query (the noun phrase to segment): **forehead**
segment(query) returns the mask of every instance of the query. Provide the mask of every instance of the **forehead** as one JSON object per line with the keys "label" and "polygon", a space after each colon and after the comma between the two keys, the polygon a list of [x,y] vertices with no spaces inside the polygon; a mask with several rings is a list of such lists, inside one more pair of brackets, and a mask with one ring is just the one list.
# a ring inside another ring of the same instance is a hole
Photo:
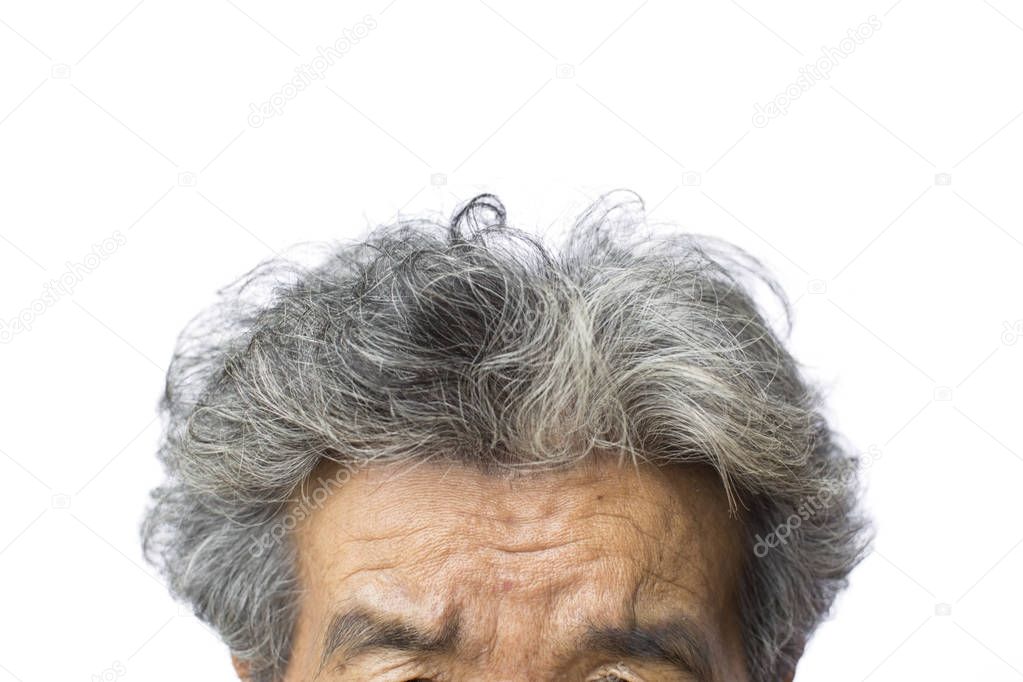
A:
{"label": "forehead", "polygon": [[[344,482],[307,512],[295,535],[302,583],[306,593],[301,612],[302,629],[310,635],[340,609],[354,603],[435,627],[456,614],[465,630],[494,628],[488,619],[497,604],[515,610],[516,619],[503,618],[502,627],[534,631],[537,626],[554,638],[584,620],[610,622],[640,615],[649,619],[682,613],[699,623],[714,637],[726,640],[735,623],[737,573],[740,562],[740,523],[730,516],[720,483],[712,471],[698,467],[661,469],[648,465],[621,464],[609,458],[592,460],[569,470],[506,478],[460,466],[435,463],[396,467],[373,466],[342,476]],[[321,481],[340,480],[335,469],[316,476]]]}

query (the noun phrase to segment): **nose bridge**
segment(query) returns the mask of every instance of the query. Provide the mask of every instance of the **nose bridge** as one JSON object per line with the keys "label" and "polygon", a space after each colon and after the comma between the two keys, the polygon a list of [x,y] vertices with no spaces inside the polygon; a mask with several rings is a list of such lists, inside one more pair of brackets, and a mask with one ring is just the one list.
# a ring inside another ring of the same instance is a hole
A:
{"label": "nose bridge", "polygon": [[546,681],[549,676],[538,671],[533,671],[526,669],[511,671],[503,671],[492,677],[485,678],[489,681],[498,682],[539,682]]}
{"label": "nose bridge", "polygon": [[547,682],[555,679],[552,675],[552,671],[540,661],[531,656],[517,656],[513,659],[491,660],[489,666],[490,670],[472,678],[473,682]]}
{"label": "nose bridge", "polygon": [[492,598],[475,610],[477,633],[481,635],[475,657],[480,669],[465,679],[475,682],[546,682],[555,680],[551,667],[556,664],[548,647],[552,634],[548,620],[555,616],[549,603],[522,595],[523,586],[510,581],[508,585],[498,585]]}

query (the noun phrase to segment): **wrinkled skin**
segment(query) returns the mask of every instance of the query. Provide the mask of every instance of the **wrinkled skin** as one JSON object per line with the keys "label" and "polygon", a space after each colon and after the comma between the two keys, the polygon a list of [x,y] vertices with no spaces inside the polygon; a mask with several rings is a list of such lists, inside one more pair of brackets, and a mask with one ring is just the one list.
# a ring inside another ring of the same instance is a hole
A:
{"label": "wrinkled skin", "polygon": [[[743,550],[740,521],[729,515],[721,483],[710,470],[694,467],[661,469],[602,458],[571,469],[508,479],[449,464],[373,466],[354,473],[307,513],[294,534],[303,590],[286,682],[380,681],[493,682],[587,681],[682,682],[701,680],[747,682],[738,619],[737,588]],[[681,623],[696,639],[705,641],[706,671],[651,653],[649,644],[624,650],[586,636],[588,626],[653,629],[668,622]],[[325,634],[335,616],[343,613],[360,615],[341,620],[352,627],[334,638],[337,649],[325,656]],[[369,616],[390,626],[375,637],[363,637]],[[340,471],[328,468],[317,474],[322,480]],[[235,662],[242,678],[245,666]]]}

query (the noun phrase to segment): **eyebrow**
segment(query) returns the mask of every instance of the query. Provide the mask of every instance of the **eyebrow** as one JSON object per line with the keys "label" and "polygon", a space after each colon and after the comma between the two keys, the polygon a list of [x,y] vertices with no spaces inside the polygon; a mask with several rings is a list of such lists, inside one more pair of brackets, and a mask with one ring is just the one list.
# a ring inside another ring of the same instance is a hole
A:
{"label": "eyebrow", "polygon": [[[715,679],[708,640],[687,618],[677,617],[657,624],[646,626],[631,624],[625,627],[590,624],[582,639],[582,648],[607,655],[668,664],[695,677],[700,682],[711,682]],[[411,653],[450,653],[457,647],[459,632],[458,617],[448,618],[439,632],[430,633],[400,619],[385,616],[361,607],[355,607],[334,616],[326,630],[320,667],[321,672],[334,655],[340,654],[349,659],[374,651],[389,650]]]}
{"label": "eyebrow", "polygon": [[415,653],[444,653],[454,649],[458,633],[458,623],[456,618],[449,619],[439,633],[429,633],[399,619],[386,617],[363,608],[353,608],[333,617],[325,632],[322,658],[320,666],[321,670],[334,655],[340,652],[347,658],[352,658],[374,650],[392,650]]}
{"label": "eyebrow", "polygon": [[586,648],[627,658],[667,663],[680,670],[693,676],[700,682],[710,682],[716,678],[707,637],[688,618],[678,617],[654,625],[642,626],[633,624],[628,627],[601,626],[591,625],[585,637]]}

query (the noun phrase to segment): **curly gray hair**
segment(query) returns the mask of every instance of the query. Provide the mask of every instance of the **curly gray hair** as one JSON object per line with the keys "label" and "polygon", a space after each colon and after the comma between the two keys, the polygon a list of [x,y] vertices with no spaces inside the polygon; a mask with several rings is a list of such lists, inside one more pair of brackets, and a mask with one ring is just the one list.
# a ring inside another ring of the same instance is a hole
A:
{"label": "curly gray hair", "polygon": [[220,634],[234,655],[249,664],[253,682],[277,681],[287,666],[298,591],[290,537],[267,543],[297,492],[325,459],[348,465],[443,457],[489,470],[564,467],[601,449],[660,464],[701,463],[715,469],[748,537],[740,606],[747,666],[754,682],[777,680],[792,672],[805,644],[871,542],[870,524],[860,510],[856,458],[827,424],[819,391],[807,381],[754,300],[755,287],[766,287],[787,317],[790,303],[757,261],[735,246],[705,236],[641,234],[645,219],[640,199],[617,191],[599,199],[573,225],[560,252],[551,252],[537,237],[506,225],[505,207],[491,194],[474,197],[446,224],[427,219],[404,220],[372,230],[363,242],[332,246],[327,261],[305,266],[285,256],[268,260],[220,293],[220,301],[190,323],[178,341],[159,408],[165,423],[159,452],[168,478],[154,493],[141,531],[145,556],[166,577],[171,592]]}

